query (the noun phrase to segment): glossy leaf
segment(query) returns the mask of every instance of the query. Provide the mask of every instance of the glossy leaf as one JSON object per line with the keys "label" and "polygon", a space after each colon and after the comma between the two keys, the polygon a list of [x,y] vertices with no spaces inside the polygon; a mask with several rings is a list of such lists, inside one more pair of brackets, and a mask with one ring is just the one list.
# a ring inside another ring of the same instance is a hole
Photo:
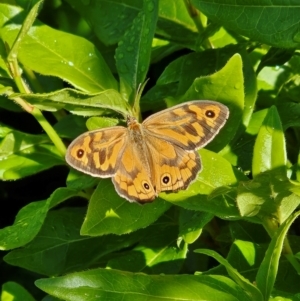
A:
{"label": "glossy leaf", "polygon": [[207,150],[204,149],[200,151],[203,166],[203,170],[199,173],[196,181],[190,185],[188,189],[176,193],[166,194],[161,194],[162,198],[174,204],[190,210],[198,210],[212,213],[215,215],[225,218],[236,217],[236,218],[240,216],[234,200],[236,198],[234,189],[229,188],[228,186],[233,186],[237,184],[237,182],[243,179],[247,179],[245,176],[234,169],[231,164],[220,156]]}
{"label": "glossy leaf", "polygon": [[129,99],[132,105],[134,98],[136,96],[139,85],[144,82],[149,67],[152,41],[154,34],[157,20],[158,10],[158,0],[143,0],[143,8],[134,19],[132,24],[125,33],[120,41],[116,50],[116,64],[120,78],[120,89],[125,99]]}
{"label": "glossy leaf", "polygon": [[300,103],[288,102],[284,103],[278,104],[277,108],[282,124],[283,129],[285,130],[289,128],[290,127],[299,127],[300,125],[299,115],[300,113]]}
{"label": "glossy leaf", "polygon": [[[79,230],[84,219],[85,209],[81,208],[65,208],[61,210],[50,212],[44,222],[43,226],[33,240],[23,248],[12,251],[4,257],[5,262],[44,275],[51,276],[65,274],[79,269],[84,270],[88,268],[105,255],[129,246],[137,242],[144,234],[140,232],[134,232],[134,234],[121,236],[117,237],[112,235],[99,237],[85,237],[80,235]],[[82,255],[77,257],[78,252]]]}
{"label": "glossy leaf", "polygon": [[124,115],[127,116],[129,108],[127,103],[123,100],[118,92],[114,90],[106,90],[102,92],[95,94],[89,94],[77,91],[77,90],[67,88],[62,90],[56,91],[51,93],[37,94],[15,94],[11,95],[11,98],[17,97],[21,97],[26,100],[30,103],[34,105],[43,110],[50,111],[56,111],[62,109],[68,110],[74,114],[88,116],[98,115],[102,113],[104,109],[111,110]]}
{"label": "glossy leaf", "polygon": [[55,131],[60,135],[58,136],[65,138],[74,139],[85,131],[86,131],[86,121],[87,121],[83,116],[73,115],[70,114],[65,116],[58,121],[54,126]]}
{"label": "glossy leaf", "polygon": [[198,249],[194,251],[197,253],[205,254],[211,256],[221,264],[225,267],[230,277],[239,285],[245,290],[251,299],[252,300],[262,301],[264,300],[262,295],[260,291],[251,283],[245,278],[235,269],[228,263],[229,262],[217,253],[213,251],[209,250],[202,249]]}
{"label": "glossy leaf", "polygon": [[125,252],[116,258],[111,259],[108,263],[107,267],[109,268],[134,272],[143,272],[149,274],[175,274],[180,272],[188,251],[187,246],[185,243],[178,244],[178,225],[174,219],[168,211],[152,225],[145,229],[141,240],[132,250]]}
{"label": "glossy leaf", "polygon": [[236,139],[231,142],[229,147],[225,147],[220,153],[224,158],[228,160],[231,164],[235,166],[239,166],[243,169],[245,173],[249,173],[252,168],[252,162],[248,159],[253,157],[253,152],[256,136],[257,135],[265,117],[267,113],[267,110],[261,110],[257,111],[251,115],[251,118],[245,132],[240,136]]}
{"label": "glossy leaf", "polygon": [[258,135],[255,142],[253,158],[252,167],[252,171],[254,176],[256,176],[260,173],[278,168],[286,167],[286,155],[285,140],[283,131],[280,119],[276,107],[271,107],[268,112],[259,131]]}
{"label": "glossy leaf", "polygon": [[74,189],[78,191],[95,187],[98,183],[98,179],[90,176],[90,175],[85,174],[74,169],[71,169],[66,180],[67,187],[71,189]]}
{"label": "glossy leaf", "polygon": [[17,131],[13,131],[11,130],[0,143],[0,178],[3,180],[13,180],[22,178],[39,172],[54,166],[65,164],[58,150],[52,145],[51,145],[48,137],[44,135],[33,135],[27,134]]}
{"label": "glossy leaf", "polygon": [[[83,38],[59,31],[51,28],[37,21],[35,26],[31,27],[21,44],[18,54],[18,59],[22,64],[35,71],[42,74],[47,75],[57,76],[70,83],[79,89],[88,92],[97,92],[109,89],[117,89],[117,84],[106,63],[92,43]],[[0,4],[0,25],[6,25],[2,30],[2,37],[10,46],[14,42],[21,26],[5,24],[7,18],[12,18],[17,16],[19,22],[23,21],[24,15],[23,11],[15,6]],[[73,47],[76,47],[77,51],[73,52]]]}
{"label": "glossy leaf", "polygon": [[119,235],[131,232],[149,225],[159,218],[170,206],[168,203],[158,198],[155,202],[148,204],[142,206],[136,203],[131,203],[119,196],[116,191],[110,179],[101,179],[97,187],[90,200],[87,215],[84,221],[81,231],[81,235],[92,235],[90,236],[109,234],[117,234]]}
{"label": "glossy leaf", "polygon": [[2,301],[16,301],[20,300],[27,301],[34,301],[36,300],[24,287],[19,284],[15,282],[9,281],[11,282],[7,282],[2,285],[1,300]]}
{"label": "glossy leaf", "polygon": [[[238,2],[231,0],[225,2],[221,0],[217,0],[212,2],[208,0],[192,0],[192,2],[195,6],[212,20],[223,24],[225,28],[232,30],[251,39],[259,42],[277,47],[286,48],[298,48],[300,43],[299,38],[300,34],[298,26],[298,16],[300,12],[300,5],[294,2],[291,7],[291,3],[283,0],[276,1],[275,3],[265,0],[259,2],[259,5],[250,0]],[[271,23],[269,22],[270,18],[273,19]]]}
{"label": "glossy leaf", "polygon": [[287,178],[282,175],[280,170],[276,171],[266,172],[259,175],[252,181],[240,182],[238,189],[237,203],[242,216],[254,216],[258,214],[262,217],[265,216],[271,216],[276,217],[276,219],[280,224],[284,222],[300,204],[300,197],[293,190],[298,186],[294,186]]}
{"label": "glossy leaf", "polygon": [[[76,10],[80,14],[84,17],[91,26],[99,39],[104,43],[108,45],[115,44],[121,40],[125,32],[130,26],[133,20],[142,9],[142,1],[138,0],[106,1],[97,1],[88,5],[79,0],[67,0]],[[168,0],[159,0],[159,12],[156,33],[164,38],[170,38],[177,43],[191,48],[195,48],[195,42],[198,36],[197,29],[184,4],[182,1],[171,2]],[[112,22],[112,20],[118,20],[118,22]]]}
{"label": "glossy leaf", "polygon": [[46,201],[33,202],[27,205],[20,210],[17,215],[13,225],[0,229],[0,250],[7,250],[17,248],[22,246],[30,242],[37,234],[41,228],[43,224],[47,214],[48,210],[69,198],[78,195],[76,191],[66,188],[60,188],[53,193]]}
{"label": "glossy leaf", "polygon": [[87,120],[86,125],[88,129],[89,130],[93,130],[98,129],[115,126],[118,125],[119,122],[120,121],[114,118],[102,117],[92,117]]}
{"label": "glossy leaf", "polygon": [[257,286],[260,290],[264,296],[264,300],[268,300],[270,296],[276,279],[280,257],[286,235],[291,225],[300,214],[300,212],[296,212],[289,217],[278,229],[271,242],[266,253],[263,261],[258,271],[256,279]]}
{"label": "glossy leaf", "polygon": [[251,300],[243,290],[230,279],[220,276],[166,275],[149,275],[138,273],[133,273],[115,270],[96,269],[94,270],[71,274],[61,277],[49,279],[41,279],[36,281],[36,285],[41,289],[54,296],[66,300],[79,300],[83,301],[88,300],[123,300],[152,301],[161,299],[170,301],[179,300],[193,301],[202,300],[213,301],[222,300],[227,301],[240,300],[249,301]]}
{"label": "glossy leaf", "polygon": [[179,226],[179,235],[183,237],[184,241],[189,244],[193,243],[198,239],[202,232],[203,228],[206,224],[210,222],[213,217],[214,216],[210,213],[198,211],[187,210],[181,207],[179,221],[180,221]]}

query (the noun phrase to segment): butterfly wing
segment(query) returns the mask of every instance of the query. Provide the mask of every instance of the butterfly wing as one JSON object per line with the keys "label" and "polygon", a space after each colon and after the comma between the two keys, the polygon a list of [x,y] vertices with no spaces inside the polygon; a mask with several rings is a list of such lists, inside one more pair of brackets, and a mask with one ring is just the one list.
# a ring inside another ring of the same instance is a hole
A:
{"label": "butterfly wing", "polygon": [[149,156],[143,140],[140,145],[133,141],[129,141],[131,142],[127,143],[121,156],[117,172],[113,178],[113,182],[116,190],[121,196],[125,198],[131,202],[135,201],[140,203],[144,203],[153,201],[157,195],[155,189],[152,184],[150,167],[149,160]]}
{"label": "butterfly wing", "polygon": [[128,138],[127,130],[125,127],[118,126],[114,127],[91,131],[83,134],[76,138],[69,146],[66,155],[66,160],[69,165],[78,170],[96,177],[111,177],[116,173],[120,160],[120,156],[122,153]]}
{"label": "butterfly wing", "polygon": [[227,107],[217,102],[209,101],[191,101],[154,114],[144,121],[142,125],[144,129],[146,142],[152,156],[153,168],[153,175],[155,186],[157,193],[161,191],[176,191],[182,189],[186,189],[189,185],[196,177],[201,168],[201,163],[199,155],[196,150],[204,146],[213,139],[224,125],[229,115],[229,111]]}
{"label": "butterfly wing", "polygon": [[181,189],[186,189],[189,185],[196,177],[201,168],[201,164],[199,155],[195,150],[189,151],[167,141],[150,135],[146,135],[146,142],[151,154],[153,165],[153,175],[156,192],[158,193],[162,191],[177,191]]}
{"label": "butterfly wing", "polygon": [[227,107],[220,103],[212,101],[193,101],[178,105],[150,116],[142,124],[145,129],[154,136],[165,140],[186,150],[195,150],[205,146],[207,144],[217,135],[219,131],[224,125],[229,115],[229,111]]}

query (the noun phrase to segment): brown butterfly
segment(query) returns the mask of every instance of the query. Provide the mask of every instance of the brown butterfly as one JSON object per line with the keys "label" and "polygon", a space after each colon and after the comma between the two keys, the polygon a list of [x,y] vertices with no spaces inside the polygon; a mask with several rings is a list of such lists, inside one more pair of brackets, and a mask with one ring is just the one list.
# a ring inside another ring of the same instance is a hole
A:
{"label": "brown butterfly", "polygon": [[118,194],[131,202],[135,201],[141,203],[151,202],[163,191],[176,191],[187,188],[196,177],[202,167],[199,155],[196,150],[208,144],[218,133],[225,123],[229,115],[229,110],[225,105],[212,101],[196,101],[183,103],[152,115],[140,124],[134,117],[128,116],[127,121],[127,127],[117,126],[86,132],[75,139],[68,148],[66,156],[67,163],[76,169],[93,176],[102,178],[111,177]]}

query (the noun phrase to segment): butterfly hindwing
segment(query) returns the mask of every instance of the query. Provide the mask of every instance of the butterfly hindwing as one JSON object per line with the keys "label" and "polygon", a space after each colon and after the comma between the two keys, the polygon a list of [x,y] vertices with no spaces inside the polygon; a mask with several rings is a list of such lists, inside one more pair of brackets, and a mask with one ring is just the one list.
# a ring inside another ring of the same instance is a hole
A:
{"label": "butterfly hindwing", "polygon": [[157,193],[164,191],[176,191],[187,188],[192,181],[194,181],[198,173],[201,169],[201,164],[199,154],[195,151],[188,151],[174,144],[172,144],[167,141],[148,135],[147,134],[146,142],[150,151],[153,168],[153,175],[155,186]]}
{"label": "butterfly hindwing", "polygon": [[120,158],[118,169],[116,173],[113,178],[113,182],[117,192],[123,197],[130,201],[136,201],[142,203],[149,202],[153,200],[158,195],[153,186],[151,176],[151,168],[149,159],[150,157],[145,147],[144,152],[142,152],[137,144],[133,143],[127,143]]}

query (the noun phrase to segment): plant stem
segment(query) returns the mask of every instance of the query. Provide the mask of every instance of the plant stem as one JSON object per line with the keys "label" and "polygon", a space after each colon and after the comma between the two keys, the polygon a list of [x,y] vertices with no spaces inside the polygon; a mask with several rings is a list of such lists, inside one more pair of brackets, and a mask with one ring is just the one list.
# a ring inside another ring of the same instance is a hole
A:
{"label": "plant stem", "polygon": [[56,132],[53,128],[45,118],[42,113],[38,108],[34,107],[32,114],[39,123],[54,144],[55,145],[62,156],[63,157],[64,157],[66,152],[66,148],[62,141]]}
{"label": "plant stem", "polygon": [[[202,34],[205,30],[205,28],[200,17],[200,12],[191,4],[190,0],[184,0],[184,3],[189,13],[189,14],[198,30],[199,34]],[[209,40],[208,38],[207,38],[203,40],[202,46],[206,49],[212,49],[213,47],[213,46]]]}

